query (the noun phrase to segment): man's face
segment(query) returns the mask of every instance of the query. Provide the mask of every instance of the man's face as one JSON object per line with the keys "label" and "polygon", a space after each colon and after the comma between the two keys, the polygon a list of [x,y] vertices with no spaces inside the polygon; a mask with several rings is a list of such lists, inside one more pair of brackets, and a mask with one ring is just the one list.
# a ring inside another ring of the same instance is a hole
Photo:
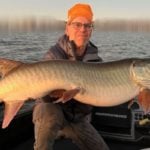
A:
{"label": "man's face", "polygon": [[76,18],[69,23],[67,23],[66,28],[66,33],[68,36],[70,41],[73,40],[77,46],[78,47],[85,46],[89,40],[90,39],[93,27],[93,26],[92,22],[90,22],[84,17],[78,17]]}

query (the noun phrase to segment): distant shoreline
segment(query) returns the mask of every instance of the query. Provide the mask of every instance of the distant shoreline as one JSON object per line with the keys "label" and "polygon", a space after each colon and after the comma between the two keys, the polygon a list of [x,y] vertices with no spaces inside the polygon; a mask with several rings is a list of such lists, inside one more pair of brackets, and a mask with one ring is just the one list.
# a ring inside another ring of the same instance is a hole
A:
{"label": "distant shoreline", "polygon": [[[10,19],[0,20],[0,31],[40,31],[57,30],[63,30],[65,26],[65,21],[62,20],[50,19],[45,18],[39,19],[33,17],[29,18],[24,18],[16,19],[8,20]],[[150,32],[150,19],[128,19],[96,19],[94,22],[94,27],[96,30],[105,31],[125,31],[144,32]]]}

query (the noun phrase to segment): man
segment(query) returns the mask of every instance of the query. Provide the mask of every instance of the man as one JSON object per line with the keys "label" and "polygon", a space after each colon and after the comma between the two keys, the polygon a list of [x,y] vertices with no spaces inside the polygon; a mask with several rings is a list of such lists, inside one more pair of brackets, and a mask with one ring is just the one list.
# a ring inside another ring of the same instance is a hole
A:
{"label": "man", "polygon": [[[97,131],[93,127],[90,123],[89,119],[88,119],[91,112],[92,107],[88,105],[82,104],[74,100],[71,100],[63,104],[60,103],[56,104],[52,103],[55,99],[51,95],[45,97],[36,104],[33,115],[33,121],[35,125],[35,139],[34,150],[52,150],[53,146],[54,140],[61,137],[70,138],[77,146],[81,150],[108,150],[107,146]],[[98,55],[97,47],[92,44],[89,40],[91,36],[93,27],[93,14],[91,8],[88,4],[75,4],[68,12],[68,20],[66,26],[65,34],[61,37],[55,45],[50,48],[45,57],[47,59],[63,59],[83,61],[87,62],[88,61],[101,61],[101,59]],[[54,91],[60,94],[64,91]]]}

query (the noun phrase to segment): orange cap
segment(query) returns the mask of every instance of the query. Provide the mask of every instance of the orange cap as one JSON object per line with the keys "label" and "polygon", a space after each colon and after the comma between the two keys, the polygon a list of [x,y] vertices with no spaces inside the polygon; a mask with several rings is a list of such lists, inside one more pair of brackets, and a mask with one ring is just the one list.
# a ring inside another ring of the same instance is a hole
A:
{"label": "orange cap", "polygon": [[86,18],[90,21],[92,22],[93,17],[93,13],[91,8],[90,5],[86,4],[79,4],[81,3],[74,5],[73,7],[68,10],[68,22],[70,22],[77,17],[78,17],[82,16]]}

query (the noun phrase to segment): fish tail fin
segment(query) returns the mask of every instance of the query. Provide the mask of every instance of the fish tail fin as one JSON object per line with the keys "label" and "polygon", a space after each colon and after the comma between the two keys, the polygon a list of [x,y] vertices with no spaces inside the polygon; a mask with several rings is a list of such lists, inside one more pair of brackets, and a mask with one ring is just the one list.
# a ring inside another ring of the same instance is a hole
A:
{"label": "fish tail fin", "polygon": [[24,103],[25,102],[18,102],[14,103],[10,102],[9,103],[5,103],[4,117],[2,125],[2,128],[6,128],[17,113]]}
{"label": "fish tail fin", "polygon": [[23,65],[23,63],[19,61],[9,60],[11,59],[0,58],[0,78],[2,78],[12,70],[17,67],[21,65],[22,63]]}

